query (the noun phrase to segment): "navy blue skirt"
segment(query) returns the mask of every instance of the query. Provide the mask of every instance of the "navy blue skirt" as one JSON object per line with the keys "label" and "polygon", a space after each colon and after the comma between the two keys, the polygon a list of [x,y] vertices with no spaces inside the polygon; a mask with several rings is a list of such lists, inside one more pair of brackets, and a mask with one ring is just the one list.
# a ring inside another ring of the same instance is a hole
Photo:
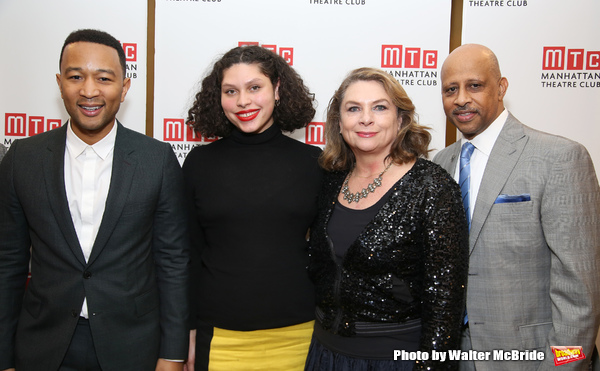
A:
{"label": "navy blue skirt", "polygon": [[305,371],[412,371],[415,365],[415,361],[404,361],[364,359],[351,357],[332,351],[324,346],[313,336],[310,346],[305,368]]}

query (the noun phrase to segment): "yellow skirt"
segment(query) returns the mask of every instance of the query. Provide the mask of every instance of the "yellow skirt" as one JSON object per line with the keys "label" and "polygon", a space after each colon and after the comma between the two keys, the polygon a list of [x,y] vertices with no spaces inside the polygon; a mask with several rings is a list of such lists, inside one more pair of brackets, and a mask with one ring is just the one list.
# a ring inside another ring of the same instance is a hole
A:
{"label": "yellow skirt", "polygon": [[236,331],[214,328],[210,347],[208,371],[247,371],[254,370],[285,371],[304,370],[305,363],[313,331],[314,321],[281,328],[251,331]]}

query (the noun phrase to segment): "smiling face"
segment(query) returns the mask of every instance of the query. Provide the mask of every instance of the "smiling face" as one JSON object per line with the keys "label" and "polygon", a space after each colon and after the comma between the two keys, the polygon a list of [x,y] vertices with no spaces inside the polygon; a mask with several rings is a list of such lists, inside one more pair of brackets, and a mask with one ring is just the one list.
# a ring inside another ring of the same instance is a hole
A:
{"label": "smiling face", "polygon": [[261,133],[273,125],[273,112],[276,100],[279,99],[278,90],[279,84],[274,87],[268,76],[262,73],[258,64],[249,64],[239,63],[227,68],[224,72],[221,87],[221,105],[224,112],[229,121],[241,131],[245,133],[252,133],[256,134]]}
{"label": "smiling face", "polygon": [[130,86],[130,78],[124,78],[117,51],[111,47],[100,44],[88,42],[76,42],[65,46],[59,74],[55,75],[65,107],[70,117],[71,126],[76,135],[89,144],[95,143],[108,134],[114,125],[116,114],[127,93]]}
{"label": "smiling face", "polygon": [[340,106],[340,129],[344,140],[355,154],[372,154],[386,156],[390,153],[391,146],[397,135],[402,121],[397,112],[398,111],[381,83],[377,81],[355,81],[348,86]]}
{"label": "smiling face", "polygon": [[504,110],[503,99],[508,86],[508,81],[501,76],[496,58],[490,50],[480,45],[465,45],[452,52],[444,63],[441,71],[442,89],[442,99],[445,113],[448,118],[461,132],[466,139],[472,139],[490,126],[493,122]]}

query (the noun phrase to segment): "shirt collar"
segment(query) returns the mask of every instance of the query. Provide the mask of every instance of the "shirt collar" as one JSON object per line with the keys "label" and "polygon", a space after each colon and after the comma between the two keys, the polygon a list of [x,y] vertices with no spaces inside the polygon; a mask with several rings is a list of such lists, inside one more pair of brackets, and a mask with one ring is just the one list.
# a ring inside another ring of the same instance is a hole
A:
{"label": "shirt collar", "polygon": [[[476,148],[478,150],[489,156],[496,141],[508,117],[508,112],[505,108],[500,115],[496,118],[492,124],[481,133],[471,140],[470,141]],[[461,141],[461,146],[469,140],[462,138]]]}
{"label": "shirt collar", "polygon": [[[117,126],[118,126],[116,120],[111,131],[106,136],[96,143],[90,146],[99,157],[104,160],[110,154],[114,147],[116,138]],[[70,152],[71,152],[75,158],[82,154],[89,145],[82,140],[73,132],[70,120],[68,126],[66,142]]]}

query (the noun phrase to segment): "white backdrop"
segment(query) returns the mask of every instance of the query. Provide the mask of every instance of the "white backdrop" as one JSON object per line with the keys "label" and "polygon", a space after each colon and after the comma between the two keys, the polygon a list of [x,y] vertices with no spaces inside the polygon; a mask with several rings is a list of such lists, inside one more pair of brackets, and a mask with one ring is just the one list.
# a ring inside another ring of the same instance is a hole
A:
{"label": "white backdrop", "polygon": [[491,48],[498,57],[503,75],[509,80],[509,86],[504,104],[523,123],[534,128],[573,139],[585,145],[593,158],[597,174],[600,174],[600,82],[600,41],[598,23],[600,16],[600,0],[573,0],[568,2],[556,0],[471,1],[464,0],[462,43],[481,43]]}
{"label": "white backdrop", "polygon": [[[164,128],[172,119],[183,120],[199,82],[218,56],[241,42],[253,42],[274,46],[276,50],[293,59],[294,66],[314,93],[318,102],[315,122],[322,122],[329,98],[349,70],[361,66],[379,67],[395,74],[416,104],[421,122],[434,128],[432,148],[443,149],[445,130],[439,92],[439,69],[447,54],[451,0],[426,0],[417,2],[406,0],[258,0],[251,2],[240,0],[180,1],[156,0],[156,69],[154,134],[157,139],[165,140]],[[510,82],[506,106],[527,125],[571,138],[584,144],[592,154],[597,170],[600,165],[600,93],[599,44],[596,22],[600,15],[600,2],[593,0],[574,0],[568,4],[560,0],[520,0],[478,1],[464,0],[463,43],[476,42],[490,46],[499,57],[503,73]],[[99,28],[114,35],[128,46],[128,74],[132,79],[132,86],[118,116],[125,126],[145,133],[147,0],[106,0],[101,4],[71,0],[1,0],[0,5],[0,89],[0,142],[9,145],[15,139],[52,128],[67,119],[55,81],[61,45],[68,33],[79,28]],[[395,67],[385,67],[382,55],[383,45],[403,46],[403,57],[409,47],[421,52],[420,66],[414,68],[406,68],[406,58]],[[544,69],[544,50],[552,46],[549,56],[558,55],[564,47],[564,54],[582,58],[559,70]],[[192,145],[206,143],[188,141],[185,132],[182,139],[170,140],[181,160]],[[423,68],[423,54],[428,50],[437,52],[436,69]],[[305,141],[305,131],[297,131],[292,136]],[[319,136],[311,133],[309,141],[319,144]]]}
{"label": "white backdrop", "polygon": [[126,49],[128,74],[132,79],[132,85],[117,117],[125,126],[144,133],[146,128],[146,86],[147,0],[105,0],[101,2],[74,0],[0,0],[0,48],[2,55],[0,62],[0,139],[7,147],[12,141],[60,126],[68,118],[58,88],[55,75],[60,71],[58,65],[62,45],[70,32],[83,28],[96,28],[107,32],[119,39]]}
{"label": "white backdrop", "polygon": [[194,145],[207,143],[206,138],[195,138],[182,126],[203,77],[222,54],[241,43],[252,42],[273,49],[289,61],[315,95],[318,105],[314,122],[308,129],[295,131],[291,136],[311,144],[322,145],[322,131],[314,127],[325,120],[325,113],[329,100],[347,73],[352,69],[364,66],[381,68],[395,75],[405,88],[417,108],[421,123],[433,128],[432,148],[443,149],[445,140],[445,119],[440,102],[439,69],[448,52],[451,0],[286,0],[226,0],[186,1],[156,0],[156,31],[154,137],[170,142],[181,162]]}

